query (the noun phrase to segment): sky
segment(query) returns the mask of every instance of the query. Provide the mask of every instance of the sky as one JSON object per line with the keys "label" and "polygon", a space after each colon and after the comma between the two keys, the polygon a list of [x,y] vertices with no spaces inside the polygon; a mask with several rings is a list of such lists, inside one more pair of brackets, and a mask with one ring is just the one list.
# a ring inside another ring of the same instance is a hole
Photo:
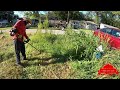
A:
{"label": "sky", "polygon": [[20,11],[14,11],[14,14],[16,14],[20,17],[23,17],[23,15],[24,14],[20,13]]}
{"label": "sky", "polygon": [[[14,11],[14,14],[16,14],[20,17],[23,17],[24,15],[24,13],[19,11]],[[79,12],[83,12],[85,15],[87,11],[81,11]],[[42,11],[40,12],[44,14],[44,11]]]}

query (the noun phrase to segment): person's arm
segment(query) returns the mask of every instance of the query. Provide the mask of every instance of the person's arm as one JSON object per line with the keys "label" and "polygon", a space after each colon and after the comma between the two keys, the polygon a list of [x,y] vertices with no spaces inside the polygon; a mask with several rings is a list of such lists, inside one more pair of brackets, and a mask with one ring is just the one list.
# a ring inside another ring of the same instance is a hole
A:
{"label": "person's arm", "polygon": [[10,31],[10,35],[12,36],[16,35],[16,37],[18,33],[16,32],[18,32],[17,28],[19,27],[20,23],[20,21],[17,21]]}
{"label": "person's arm", "polygon": [[25,30],[24,36],[26,39],[30,39],[29,38],[26,33],[26,32]]}
{"label": "person's arm", "polygon": [[14,29],[17,29],[20,25],[20,21],[21,23],[20,19],[19,22],[18,20],[12,28]]}
{"label": "person's arm", "polygon": [[26,33],[26,32],[25,30],[24,36],[27,40],[24,42],[28,43],[30,40]]}

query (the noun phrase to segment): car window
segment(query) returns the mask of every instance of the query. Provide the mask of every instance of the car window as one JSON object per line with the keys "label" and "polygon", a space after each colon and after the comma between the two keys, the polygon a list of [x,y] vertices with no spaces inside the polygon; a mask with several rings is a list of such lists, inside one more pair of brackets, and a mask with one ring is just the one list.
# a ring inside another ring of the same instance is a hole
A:
{"label": "car window", "polygon": [[108,28],[104,28],[100,30],[105,33],[112,34],[112,29]]}
{"label": "car window", "polygon": [[106,28],[106,33],[107,33],[111,35],[112,33],[112,29],[108,28]]}
{"label": "car window", "polygon": [[120,31],[114,30],[113,29],[112,34],[113,36],[120,37]]}
{"label": "car window", "polygon": [[104,28],[102,29],[101,30],[101,31],[106,33],[106,29]]}

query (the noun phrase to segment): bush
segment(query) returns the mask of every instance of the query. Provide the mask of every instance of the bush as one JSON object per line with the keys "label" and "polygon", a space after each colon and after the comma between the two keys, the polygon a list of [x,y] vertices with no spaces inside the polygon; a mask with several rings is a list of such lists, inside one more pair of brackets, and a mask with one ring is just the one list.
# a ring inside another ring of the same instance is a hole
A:
{"label": "bush", "polygon": [[[94,52],[97,52],[96,49],[98,47],[99,43],[99,38],[92,35],[87,35],[82,31],[76,32],[69,29],[69,31],[68,29],[64,35],[57,35],[48,33],[46,34],[38,34],[32,37],[31,36],[32,44],[39,50],[43,50],[45,52],[50,53],[53,57],[58,58],[62,60],[71,60],[69,59],[76,60],[91,60],[93,58],[94,54]],[[107,44],[103,42],[101,42],[104,48],[104,50],[107,50],[107,47],[106,49]]]}
{"label": "bush", "polygon": [[47,16],[46,19],[43,23],[44,30],[45,28],[46,30],[49,26],[49,22]]}
{"label": "bush", "polygon": [[43,29],[43,24],[42,23],[38,23],[38,29]]}

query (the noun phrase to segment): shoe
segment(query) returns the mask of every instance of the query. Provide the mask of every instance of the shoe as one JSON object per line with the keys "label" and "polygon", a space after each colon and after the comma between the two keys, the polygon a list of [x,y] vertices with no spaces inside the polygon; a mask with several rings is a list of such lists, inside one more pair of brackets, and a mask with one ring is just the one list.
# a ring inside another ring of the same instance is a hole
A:
{"label": "shoe", "polygon": [[23,58],[23,60],[27,60],[27,58]]}
{"label": "shoe", "polygon": [[25,57],[23,57],[23,60],[27,60],[27,58]]}
{"label": "shoe", "polygon": [[16,63],[17,66],[19,66],[23,67],[22,63]]}

